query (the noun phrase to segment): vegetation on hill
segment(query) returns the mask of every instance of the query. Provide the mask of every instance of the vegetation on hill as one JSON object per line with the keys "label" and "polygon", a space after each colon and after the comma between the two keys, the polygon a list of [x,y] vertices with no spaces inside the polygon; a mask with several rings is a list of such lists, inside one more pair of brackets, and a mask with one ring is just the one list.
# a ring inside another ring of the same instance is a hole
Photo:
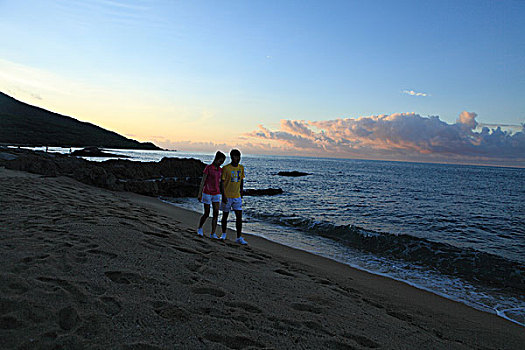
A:
{"label": "vegetation on hill", "polygon": [[74,147],[96,146],[107,148],[160,150],[157,146],[150,142],[140,142],[128,138],[90,123],[84,122],[21,102],[5,94],[0,92],[0,144],[31,146],[51,146]]}

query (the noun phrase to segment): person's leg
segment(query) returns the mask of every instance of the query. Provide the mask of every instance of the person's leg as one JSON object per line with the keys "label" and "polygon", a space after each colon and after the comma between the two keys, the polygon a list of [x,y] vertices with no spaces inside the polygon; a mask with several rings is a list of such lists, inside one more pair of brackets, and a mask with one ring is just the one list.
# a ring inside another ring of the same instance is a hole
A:
{"label": "person's leg", "polygon": [[209,216],[210,210],[210,205],[208,204],[204,204],[204,212],[200,219],[199,225],[199,229],[202,228],[205,222]]}
{"label": "person's leg", "polygon": [[223,211],[222,216],[221,222],[222,234],[225,234],[227,230],[227,221],[229,214],[229,212],[227,211]]}
{"label": "person's leg", "polygon": [[236,220],[236,226],[237,234],[237,238],[240,238],[242,235],[242,210],[235,210]]}
{"label": "person's leg", "polygon": [[221,202],[213,202],[212,204],[213,208],[212,227],[212,233],[213,235],[216,231],[218,219],[219,211],[219,203]]}

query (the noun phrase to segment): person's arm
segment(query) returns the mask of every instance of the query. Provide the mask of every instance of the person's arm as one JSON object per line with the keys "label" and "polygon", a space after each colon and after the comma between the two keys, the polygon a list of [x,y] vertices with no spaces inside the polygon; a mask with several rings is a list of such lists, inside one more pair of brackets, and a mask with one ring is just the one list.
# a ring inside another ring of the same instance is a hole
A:
{"label": "person's arm", "polygon": [[201,201],[202,199],[203,188],[207,178],[207,174],[204,173],[200,184],[198,195],[198,200]]}
{"label": "person's arm", "polygon": [[222,179],[221,177],[220,185],[220,189],[222,201],[223,203],[227,203],[227,198],[224,191],[224,184]]}
{"label": "person's arm", "polygon": [[241,198],[243,197],[243,193],[244,181],[245,180],[241,179],[240,188],[240,192]]}

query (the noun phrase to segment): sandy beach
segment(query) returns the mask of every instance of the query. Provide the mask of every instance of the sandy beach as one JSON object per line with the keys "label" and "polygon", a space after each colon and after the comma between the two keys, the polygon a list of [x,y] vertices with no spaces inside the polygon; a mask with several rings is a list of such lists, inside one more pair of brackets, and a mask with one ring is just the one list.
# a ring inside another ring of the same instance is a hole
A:
{"label": "sandy beach", "polygon": [[[233,242],[235,235],[231,230],[226,242],[197,237],[196,229],[199,214],[175,207],[150,197],[95,188],[65,177],[48,177],[0,168],[0,265],[0,348],[5,349],[208,349],[506,349],[523,349],[525,342],[525,328],[495,315],[483,312],[394,280],[370,274],[309,253],[286,247],[255,236],[245,236],[250,246],[239,246]],[[204,232],[209,232],[209,219]]]}

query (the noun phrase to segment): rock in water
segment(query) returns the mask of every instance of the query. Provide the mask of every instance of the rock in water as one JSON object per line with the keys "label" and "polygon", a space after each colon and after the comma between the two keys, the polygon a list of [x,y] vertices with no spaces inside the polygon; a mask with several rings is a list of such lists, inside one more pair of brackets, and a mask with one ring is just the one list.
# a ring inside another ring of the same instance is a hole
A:
{"label": "rock in water", "polygon": [[86,147],[86,148],[72,152],[71,155],[75,156],[94,157],[112,157],[125,158],[129,158],[128,156],[115,154],[104,152],[100,149],[97,147]]}
{"label": "rock in water", "polygon": [[312,174],[298,171],[282,171],[277,174],[277,175],[282,176],[297,177],[310,175]]}

